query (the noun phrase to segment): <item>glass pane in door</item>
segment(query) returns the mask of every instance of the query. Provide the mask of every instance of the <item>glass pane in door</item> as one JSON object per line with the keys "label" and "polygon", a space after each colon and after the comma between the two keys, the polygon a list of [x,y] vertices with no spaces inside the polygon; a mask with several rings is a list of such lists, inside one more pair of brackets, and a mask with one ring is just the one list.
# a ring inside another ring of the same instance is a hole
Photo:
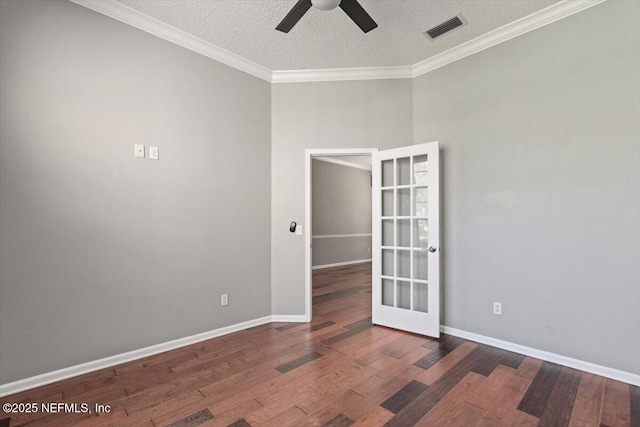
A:
{"label": "glass pane in door", "polygon": [[409,278],[411,277],[410,262],[410,255],[411,251],[407,250],[397,250],[397,266],[396,277],[402,277]]}
{"label": "glass pane in door", "polygon": [[427,159],[427,155],[422,155],[420,156],[415,156],[413,164],[413,179],[414,177],[413,184],[424,185],[428,184]]}
{"label": "glass pane in door", "polygon": [[382,246],[394,246],[394,220],[382,220]]}
{"label": "glass pane in door", "polygon": [[394,190],[383,190],[382,193],[382,217],[389,217],[394,215]]}
{"label": "glass pane in door", "polygon": [[410,282],[404,281],[397,281],[397,308],[410,309],[411,305],[410,295],[411,291],[410,286]]}
{"label": "glass pane in door", "polygon": [[394,276],[394,250],[388,249],[382,249],[382,275],[387,276]]}
{"label": "glass pane in door", "polygon": [[410,199],[410,189],[408,188],[397,189],[398,204],[397,209],[397,216],[407,216],[411,215],[410,208],[411,204]]}
{"label": "glass pane in door", "polygon": [[394,185],[394,161],[392,160],[381,161],[382,187],[389,187]]}
{"label": "glass pane in door", "polygon": [[382,279],[382,304],[384,305],[394,307],[394,285],[393,280],[387,279]]}
{"label": "glass pane in door", "polygon": [[405,158],[401,158],[397,159],[397,185],[410,185],[410,169],[411,165],[409,156]]}
{"label": "glass pane in door", "polygon": [[413,278],[423,280],[428,280],[428,251],[421,250],[423,251],[413,251],[414,256],[413,265],[414,271]]}
{"label": "glass pane in door", "polygon": [[413,211],[415,216],[419,216],[423,217],[428,215],[428,187],[418,187],[414,189],[414,207]]}
{"label": "glass pane in door", "polygon": [[428,311],[428,285],[425,283],[413,282],[414,300],[414,310],[427,313]]}
{"label": "glass pane in door", "polygon": [[404,219],[398,219],[397,222],[397,234],[398,238],[397,245],[400,247],[411,247],[410,235],[411,237],[410,230],[410,220]]}
{"label": "glass pane in door", "polygon": [[414,221],[414,237],[413,241],[414,247],[419,248],[428,248],[428,236],[427,219],[419,219]]}

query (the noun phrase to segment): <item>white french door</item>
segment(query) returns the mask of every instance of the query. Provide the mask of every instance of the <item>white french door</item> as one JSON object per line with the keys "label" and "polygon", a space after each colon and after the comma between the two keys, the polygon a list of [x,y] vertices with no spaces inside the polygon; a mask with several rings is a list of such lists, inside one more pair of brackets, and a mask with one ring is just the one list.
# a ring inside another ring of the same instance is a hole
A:
{"label": "white french door", "polygon": [[373,192],[372,197],[373,251],[372,322],[376,324],[439,338],[440,330],[440,279],[439,192],[439,148],[438,141],[372,153]]}

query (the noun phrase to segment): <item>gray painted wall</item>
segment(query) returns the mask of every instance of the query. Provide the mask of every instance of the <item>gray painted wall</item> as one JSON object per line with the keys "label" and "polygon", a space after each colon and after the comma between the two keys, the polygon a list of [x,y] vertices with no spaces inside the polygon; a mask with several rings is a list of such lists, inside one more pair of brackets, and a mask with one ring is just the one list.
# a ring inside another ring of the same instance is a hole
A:
{"label": "gray painted wall", "polygon": [[[444,193],[444,321],[445,325],[640,374],[640,3],[629,1],[610,1],[414,79],[414,142],[441,141]],[[503,302],[503,316],[492,315],[492,301]]]}
{"label": "gray painted wall", "polygon": [[[371,171],[340,165],[318,160],[312,160],[312,235],[371,234]],[[371,236],[361,236],[357,237],[314,238],[312,249],[312,266],[318,266],[367,259],[371,259]]]}
{"label": "gray painted wall", "polygon": [[[0,383],[3,383],[256,318],[270,314],[270,84],[67,1],[1,1],[0,6]],[[160,161],[133,158],[133,143],[160,146]],[[229,292],[230,306],[220,307],[220,293]]]}
{"label": "gray painted wall", "polygon": [[412,82],[408,80],[371,80],[357,81],[280,84],[272,84],[272,236],[271,248],[272,256],[272,310],[275,315],[304,315],[304,253],[304,237],[289,233],[289,222],[295,221],[304,226],[304,171],[305,149],[336,148],[389,148],[412,144]]}

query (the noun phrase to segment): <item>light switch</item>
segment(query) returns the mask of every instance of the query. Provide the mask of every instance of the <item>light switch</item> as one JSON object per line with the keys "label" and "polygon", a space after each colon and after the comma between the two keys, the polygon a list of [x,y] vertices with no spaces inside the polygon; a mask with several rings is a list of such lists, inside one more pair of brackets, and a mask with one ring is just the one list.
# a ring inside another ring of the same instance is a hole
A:
{"label": "light switch", "polygon": [[149,149],[149,158],[151,159],[158,160],[159,158],[159,149],[158,147],[150,146]]}
{"label": "light switch", "polygon": [[299,235],[301,236],[303,233],[302,229],[302,225],[298,224],[296,228],[296,233],[294,234]]}
{"label": "light switch", "polygon": [[134,147],[134,153],[135,157],[141,158],[145,158],[144,145],[140,144],[135,144]]}

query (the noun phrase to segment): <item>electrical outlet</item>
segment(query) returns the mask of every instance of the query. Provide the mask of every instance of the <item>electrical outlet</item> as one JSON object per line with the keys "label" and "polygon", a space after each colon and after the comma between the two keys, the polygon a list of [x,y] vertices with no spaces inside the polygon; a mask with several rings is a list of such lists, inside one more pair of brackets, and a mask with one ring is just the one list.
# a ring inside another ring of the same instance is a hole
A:
{"label": "electrical outlet", "polygon": [[502,306],[500,302],[493,302],[493,314],[498,315],[502,315]]}
{"label": "electrical outlet", "polygon": [[230,303],[229,302],[228,294],[222,294],[221,297],[221,306],[226,306]]}

